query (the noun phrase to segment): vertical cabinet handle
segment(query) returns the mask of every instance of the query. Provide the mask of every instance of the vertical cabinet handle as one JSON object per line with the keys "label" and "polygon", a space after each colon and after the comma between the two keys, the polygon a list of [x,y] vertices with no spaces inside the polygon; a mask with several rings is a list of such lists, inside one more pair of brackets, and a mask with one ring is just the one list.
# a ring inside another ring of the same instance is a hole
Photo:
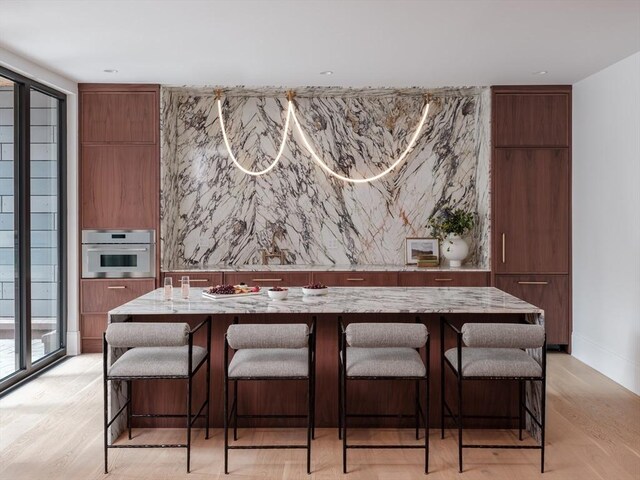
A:
{"label": "vertical cabinet handle", "polygon": [[506,263],[506,247],[505,243],[506,237],[505,233],[502,233],[502,262],[503,264]]}

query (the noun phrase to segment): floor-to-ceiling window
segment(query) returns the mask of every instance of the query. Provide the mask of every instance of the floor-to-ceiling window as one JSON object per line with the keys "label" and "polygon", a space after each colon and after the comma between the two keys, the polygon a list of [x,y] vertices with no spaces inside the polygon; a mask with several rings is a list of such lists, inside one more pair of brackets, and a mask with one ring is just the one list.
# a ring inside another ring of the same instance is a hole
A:
{"label": "floor-to-ceiling window", "polygon": [[0,392],[65,355],[65,316],[64,233],[65,126],[66,120],[65,95],[46,86],[0,67]]}

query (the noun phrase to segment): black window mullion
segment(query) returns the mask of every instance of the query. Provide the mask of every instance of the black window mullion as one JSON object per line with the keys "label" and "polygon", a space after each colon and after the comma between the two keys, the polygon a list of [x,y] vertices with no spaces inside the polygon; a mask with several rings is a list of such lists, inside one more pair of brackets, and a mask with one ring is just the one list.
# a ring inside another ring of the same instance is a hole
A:
{"label": "black window mullion", "polygon": [[20,85],[20,107],[21,122],[19,127],[21,132],[18,157],[19,169],[19,192],[14,201],[18,210],[19,226],[18,230],[19,242],[19,269],[20,287],[19,298],[20,320],[23,327],[23,354],[25,369],[30,370],[32,362],[31,329],[31,252],[30,181],[30,84]]}
{"label": "black window mullion", "polygon": [[66,263],[67,255],[67,249],[66,196],[67,181],[66,176],[66,103],[65,99],[58,99],[58,212],[57,216],[58,222],[58,273],[59,277],[58,288],[58,309],[59,315],[58,322],[58,326],[60,334],[59,341],[59,348],[66,348],[67,318],[67,298],[66,294],[67,278],[67,267]]}

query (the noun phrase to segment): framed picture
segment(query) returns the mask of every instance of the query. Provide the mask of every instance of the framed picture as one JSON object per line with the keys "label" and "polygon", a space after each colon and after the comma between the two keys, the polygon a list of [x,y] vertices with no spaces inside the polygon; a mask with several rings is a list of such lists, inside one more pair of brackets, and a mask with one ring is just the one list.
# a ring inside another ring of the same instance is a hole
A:
{"label": "framed picture", "polygon": [[406,238],[405,245],[405,263],[408,265],[413,264],[417,264],[418,259],[422,256],[433,255],[439,260],[439,243],[438,239],[430,238]]}

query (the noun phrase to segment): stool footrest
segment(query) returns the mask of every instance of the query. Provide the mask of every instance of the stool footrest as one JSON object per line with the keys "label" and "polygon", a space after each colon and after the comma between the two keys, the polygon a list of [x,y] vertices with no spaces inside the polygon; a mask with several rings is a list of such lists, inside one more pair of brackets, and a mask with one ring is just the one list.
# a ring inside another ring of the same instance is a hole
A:
{"label": "stool footrest", "polygon": [[424,444],[418,445],[382,445],[378,444],[366,445],[351,445],[347,444],[345,448],[364,449],[423,449],[424,451],[425,447]]}
{"label": "stool footrest", "polygon": [[239,446],[228,446],[227,449],[308,449],[307,445],[264,445],[256,446],[258,445],[244,446]]}
{"label": "stool footrest", "polygon": [[540,449],[543,448],[539,445],[493,445],[489,444],[485,445],[476,445],[462,444],[461,447],[464,448],[477,448],[482,449],[480,448],[497,449]]}
{"label": "stool footrest", "polygon": [[187,448],[187,444],[137,444],[135,445],[107,445],[107,448]]}

